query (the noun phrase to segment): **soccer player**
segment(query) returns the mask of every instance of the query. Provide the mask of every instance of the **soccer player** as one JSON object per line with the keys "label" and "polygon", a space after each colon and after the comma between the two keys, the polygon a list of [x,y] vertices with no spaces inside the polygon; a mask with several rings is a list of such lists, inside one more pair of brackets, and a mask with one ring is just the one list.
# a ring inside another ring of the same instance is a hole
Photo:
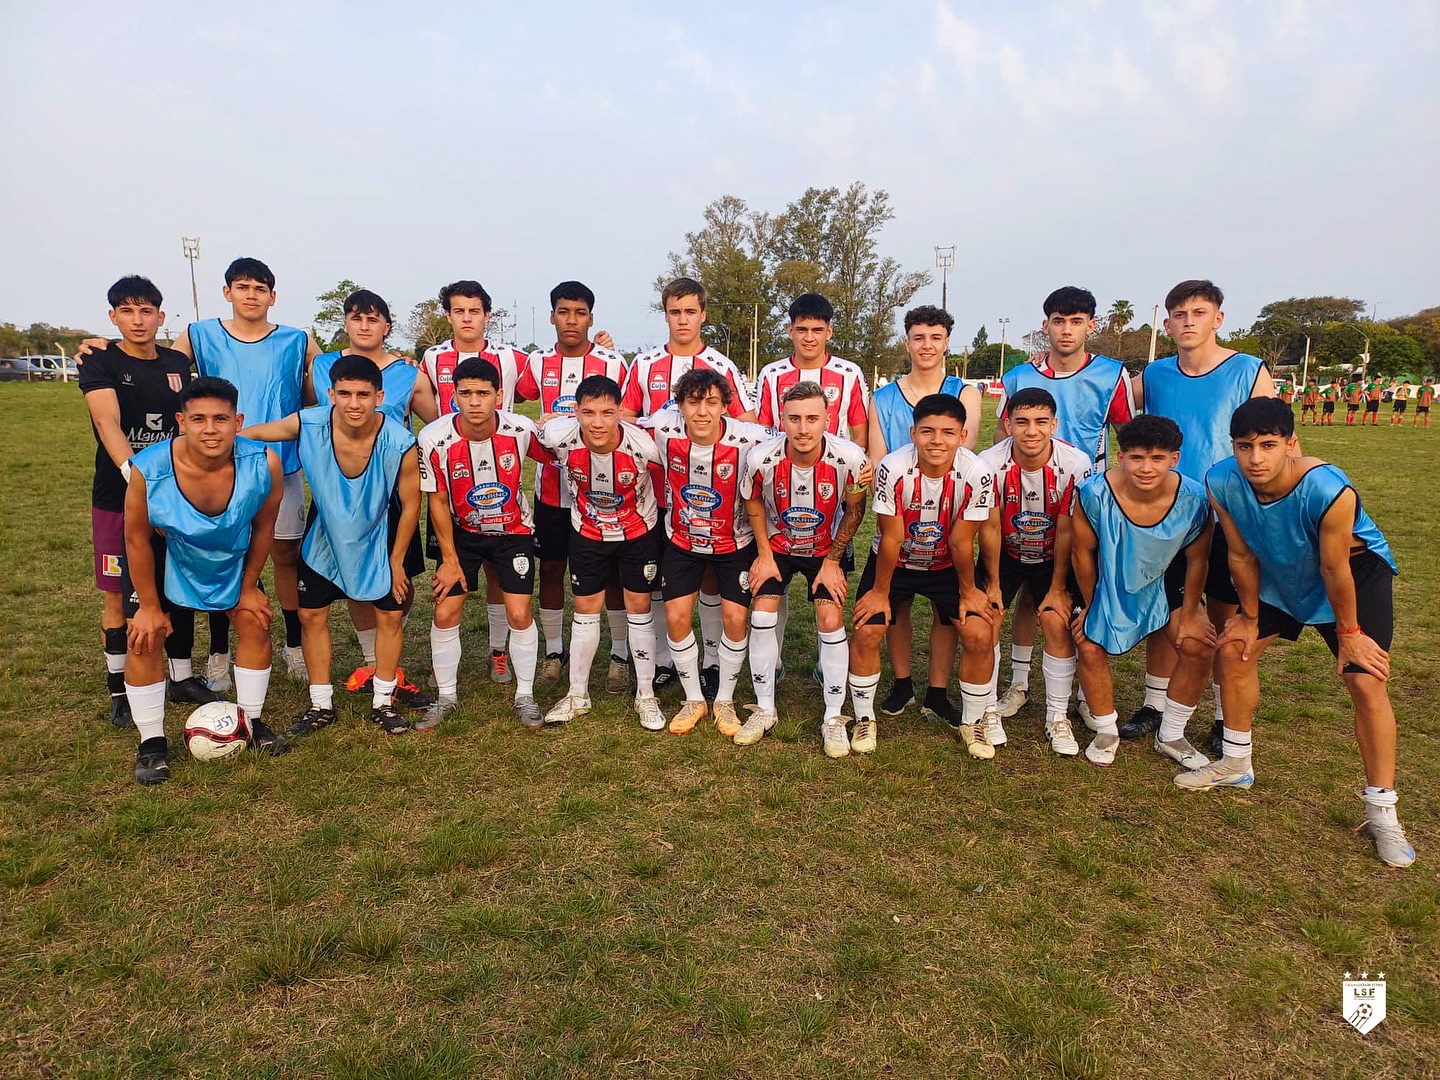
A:
{"label": "soccer player", "polygon": [[[1044,729],[1055,754],[1074,757],[1079,751],[1068,717],[1069,698],[1075,682],[1076,658],[1068,623],[1078,592],[1071,574],[1071,516],[1075,489],[1096,464],[1089,454],[1054,436],[1058,425],[1056,400],[1047,388],[1027,385],[1006,400],[1004,420],[1011,435],[978,455],[990,472],[1000,535],[993,568],[983,562],[976,567],[976,587],[987,590],[992,580],[997,580],[1001,612],[1008,610],[1023,585],[1035,599],[1045,636],[1045,650],[1042,657],[1046,704]],[[983,692],[984,700],[970,701],[970,711],[981,710],[981,735],[992,747],[1007,742],[1001,719],[1004,713],[995,700],[993,686],[987,678],[985,686],[961,686],[968,700]],[[995,620],[992,649],[998,649],[1000,622]]]}
{"label": "soccer player", "polygon": [[1347,426],[1353,426],[1355,422],[1355,416],[1360,409],[1365,390],[1354,375],[1346,386],[1345,393],[1347,408]]}
{"label": "soccer player", "polygon": [[[735,737],[741,726],[732,698],[748,648],[746,627],[750,597],[749,570],[756,557],[756,546],[740,487],[741,475],[749,449],[771,439],[774,433],[756,424],[727,417],[734,401],[728,380],[715,369],[692,368],[672,384],[677,410],[665,410],[649,418],[668,486],[667,541],[662,543],[661,580],[670,650],[687,699],[668,724],[672,734],[686,734],[711,711],[718,731],[727,738]],[[691,628],[696,598],[706,574],[713,574],[721,601],[722,633],[718,658],[718,681],[709,708],[700,678],[699,655]]]}
{"label": "soccer player", "polygon": [[1383,384],[1380,379],[1374,378],[1365,388],[1365,411],[1361,421],[1361,426],[1365,426],[1367,420],[1371,426],[1378,426],[1378,415],[1384,388]]}
{"label": "soccer player", "polygon": [[[1087,337],[1095,331],[1096,300],[1091,291],[1071,285],[1055,290],[1044,300],[1042,329],[1050,342],[1049,348],[1024,364],[1016,365],[1002,375],[1002,390],[997,405],[996,443],[1011,434],[1006,407],[1009,397],[1026,387],[1044,388],[1056,402],[1055,436],[1090,456],[1096,469],[1104,469],[1109,449],[1108,432],[1129,421],[1136,413],[1130,377],[1121,361],[1087,351]],[[1022,588],[1012,628],[1011,683],[998,702],[1000,717],[1012,717],[1027,703],[1031,659],[1037,630],[1036,597]]]}
{"label": "soccer player", "polygon": [[[96,584],[104,599],[101,623],[110,698],[110,721],[116,728],[129,728],[132,719],[125,687],[126,623],[121,577],[125,551],[124,510],[131,458],[149,445],[167,441],[179,431],[180,394],[191,378],[189,357],[155,343],[164,318],[161,293],[150,280],[135,275],[122,278],[109,289],[110,318],[121,334],[121,340],[92,351],[78,373],[97,444],[92,489],[92,538]],[[220,699],[192,671],[194,615],[187,611],[173,619],[175,634],[166,642],[170,680],[168,693],[170,701],[201,703]]]}
{"label": "soccer player", "polygon": [[1208,570],[1212,516],[1202,485],[1175,470],[1182,451],[1182,430],[1168,416],[1142,415],[1120,429],[1118,466],[1093,475],[1078,488],[1073,520],[1072,560],[1082,605],[1071,621],[1079,658],[1079,675],[1092,716],[1086,723],[1097,733],[1084,754],[1095,765],[1113,764],[1119,742],[1109,656],[1127,654],[1150,634],[1165,633],[1178,658],[1166,691],[1154,749],[1191,770],[1210,762],[1185,739],[1185,727],[1196,708],[1212,665],[1217,634],[1200,607]]}
{"label": "soccer player", "polygon": [[1279,400],[1288,405],[1293,404],[1295,394],[1293,383],[1285,382],[1277,386]]}
{"label": "soccer player", "polygon": [[[975,586],[973,543],[977,533],[995,537],[989,523],[993,489],[989,471],[965,446],[967,409],[955,395],[935,392],[915,403],[908,441],[883,458],[875,470],[873,507],[877,520],[876,534],[857,589],[849,662],[849,683],[856,724],[849,748],[858,753],[872,752],[876,744],[875,697],[880,675],[880,642],[896,611],[920,594],[931,601],[935,622],[951,627],[950,642],[964,613],[979,622],[969,633],[960,671],[962,682],[986,682],[993,667],[992,628],[994,600]],[[955,717],[945,693],[954,656],[953,646],[937,675],[932,641],[931,683],[925,699],[925,712],[945,721],[974,758],[993,758],[995,751],[976,731],[977,717]]]}
{"label": "soccer player", "polygon": [[304,649],[310,678],[310,706],[290,727],[291,736],[305,735],[335,723],[328,610],[337,599],[372,602],[377,618],[376,660],[370,721],[392,736],[408,732],[411,724],[395,710],[396,670],[403,646],[403,611],[412,589],[411,579],[425,568],[414,560],[411,538],[418,523],[420,495],[416,439],[410,431],[379,410],[384,398],[384,379],[376,363],[362,356],[342,356],[330,368],[329,404],[311,407],[281,420],[245,429],[248,435],[266,441],[298,440],[299,456],[310,484],[312,503],[301,553],[299,584]]}
{"label": "soccer player", "polygon": [[1410,383],[1406,381],[1395,389],[1392,403],[1391,426],[1403,425],[1403,419],[1411,393]]}
{"label": "soccer player", "polygon": [[530,608],[535,576],[535,537],[530,505],[521,485],[525,459],[553,465],[554,457],[538,445],[535,426],[528,418],[498,410],[501,377],[490,362],[473,356],[455,367],[451,386],[458,412],[444,415],[418,433],[420,490],[428,494],[432,527],[442,555],[433,582],[435,609],[430,641],[438,698],[415,725],[416,730],[431,730],[457,708],[458,669],[462,653],[460,626],[467,593],[478,586],[481,567],[500,581],[505,599],[515,682],[514,710],[524,726],[534,730],[544,723],[533,693],[539,637]]}
{"label": "soccer player", "polygon": [[1424,419],[1424,424],[1428,429],[1429,416],[1434,396],[1433,378],[1428,376],[1424,380],[1417,394],[1417,406],[1416,413],[1412,421],[1412,427],[1420,422],[1422,415]]}
{"label": "soccer player", "polygon": [[818,382],[806,380],[792,384],[783,395],[778,409],[784,433],[749,450],[739,484],[756,545],[756,556],[749,570],[749,587],[754,596],[748,657],[757,704],[733,738],[737,746],[755,743],[776,723],[775,676],[782,647],[777,628],[778,609],[794,575],[803,575],[814,603],[824,699],[822,742],[827,757],[838,758],[849,754],[849,740],[843,716],[848,657],[842,606],[848,589],[842,555],[863,520],[870,469],[863,447],[829,430],[829,396]]}
{"label": "soccer player", "polygon": [[[631,364],[624,386],[622,414],[627,422],[637,422],[673,405],[673,387],[684,374],[693,369],[718,371],[730,387],[728,415],[737,420],[755,421],[755,415],[745,381],[736,365],[719,351],[704,344],[701,335],[706,319],[707,292],[702,284],[687,276],[670,281],[661,292],[661,303],[668,329],[667,345],[639,354]],[[719,680],[719,650],[722,633],[721,600],[712,574],[707,574],[700,591],[700,618],[703,649],[702,678],[712,697]],[[675,667],[667,655],[656,656],[664,685],[675,677]],[[656,493],[664,509],[667,493],[663,486]],[[668,640],[659,651],[668,654]]]}
{"label": "soccer player", "polygon": [[1366,772],[1366,820],[1358,830],[1372,840],[1382,861],[1396,867],[1410,866],[1416,856],[1397,818],[1395,780],[1397,725],[1387,689],[1393,628],[1392,578],[1398,571],[1386,539],[1365,511],[1345,472],[1317,458],[1300,456],[1292,412],[1264,399],[1244,403],[1231,418],[1234,456],[1212,467],[1207,478],[1210,499],[1229,538],[1229,558],[1241,603],[1220,640],[1217,661],[1225,703],[1224,757],[1209,766],[1177,776],[1174,783],[1187,790],[1252,786],[1255,776],[1252,761],[1252,722],[1258,699],[1258,659],[1277,636],[1296,641],[1305,626],[1314,626],[1336,657],[1336,668],[1354,703],[1356,736]]}
{"label": "soccer player", "polygon": [[[946,373],[945,366],[954,319],[946,310],[924,304],[907,312],[904,321],[909,371],[874,391],[868,421],[868,457],[875,466],[886,456],[910,444],[914,407],[923,398],[939,393],[959,398],[967,416],[977,420],[966,428],[961,445],[972,452],[978,444],[978,432],[982,401],[978,387]],[[898,716],[915,701],[911,672],[911,650],[913,635],[912,600],[900,601],[885,636],[892,667],[893,685],[878,707],[886,716]],[[930,630],[929,686],[947,685],[958,642],[955,626],[935,617]],[[949,723],[955,718],[947,698],[940,718]]]}
{"label": "soccer player", "polygon": [[666,720],[654,695],[654,623],[651,594],[659,578],[659,510],[654,490],[663,482],[661,459],[652,438],[635,425],[621,421],[621,388],[604,374],[584,378],[576,388],[574,416],[549,415],[539,431],[539,443],[554,455],[570,488],[571,530],[568,552],[574,608],[571,630],[568,693],[543,717],[546,724],[564,723],[587,714],[592,707],[588,688],[590,669],[600,641],[600,620],[607,584],[617,573],[624,589],[630,648],[637,676],[635,706],[642,727],[650,731],[664,730]]}
{"label": "soccer player", "polygon": [[1318,426],[1319,420],[1317,414],[1320,398],[1320,391],[1318,385],[1318,380],[1312,376],[1308,381],[1303,391],[1301,405],[1301,425],[1306,424],[1306,414],[1309,414],[1309,420]]}
{"label": "soccer player", "polygon": [[[168,746],[164,732],[165,678],[160,645],[170,635],[172,620],[183,611],[226,611],[238,632],[234,682],[238,705],[250,723],[252,747],[273,756],[285,752],[288,744],[261,719],[271,671],[270,604],[259,583],[273,540],[273,528],[283,495],[283,470],[278,456],[260,444],[236,436],[244,417],[237,410],[238,390],[225,380],[205,376],[187,383],[180,394],[176,437],[147,447],[131,459],[125,499],[126,554],[122,585],[129,628],[124,686],[140,739],[134,774],[141,785],[156,785],[169,779]],[[132,284],[121,291],[128,295],[144,287]]]}
{"label": "soccer player", "polygon": [[[623,356],[592,341],[594,292],[579,281],[565,281],[550,290],[550,321],[556,332],[556,346],[530,354],[520,374],[514,395],[523,400],[539,400],[542,416],[574,414],[576,387],[589,376],[602,375],[622,386],[627,369]],[[535,478],[536,552],[539,558],[540,620],[545,637],[545,656],[539,677],[545,683],[558,683],[564,659],[563,631],[565,572],[571,521],[569,490],[557,467],[539,464]],[[608,693],[624,694],[629,688],[627,613],[618,579],[607,586],[607,616],[611,637],[611,657],[606,685]]]}
{"label": "soccer player", "polygon": [[1332,383],[1326,385],[1321,392],[1322,404],[1322,412],[1321,423],[1325,426],[1333,426],[1334,415],[1337,401],[1340,395],[1339,387]]}

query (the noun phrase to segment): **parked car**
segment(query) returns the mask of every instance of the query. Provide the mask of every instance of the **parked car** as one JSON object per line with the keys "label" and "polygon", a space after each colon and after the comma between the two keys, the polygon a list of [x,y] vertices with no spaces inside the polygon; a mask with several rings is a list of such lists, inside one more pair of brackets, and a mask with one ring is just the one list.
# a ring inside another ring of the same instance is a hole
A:
{"label": "parked car", "polygon": [[59,355],[29,355],[22,358],[29,361],[33,365],[45,371],[50,372],[52,378],[59,378],[63,375],[71,379],[78,378],[78,368],[73,359]]}
{"label": "parked car", "polygon": [[0,381],[30,381],[52,379],[57,377],[57,373],[44,370],[35,365],[27,358],[0,359]]}

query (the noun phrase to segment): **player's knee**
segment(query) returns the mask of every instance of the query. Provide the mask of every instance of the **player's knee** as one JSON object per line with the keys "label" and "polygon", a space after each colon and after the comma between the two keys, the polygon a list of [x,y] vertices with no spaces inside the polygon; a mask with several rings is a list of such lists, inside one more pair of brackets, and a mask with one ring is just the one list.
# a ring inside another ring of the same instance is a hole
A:
{"label": "player's knee", "polygon": [[1201,661],[1206,660],[1213,656],[1215,651],[1214,646],[1201,638],[1190,637],[1180,642],[1177,650],[1180,655],[1188,660],[1196,660]]}
{"label": "player's knee", "polygon": [[1087,639],[1077,645],[1077,654],[1080,664],[1090,666],[1102,665],[1108,662],[1108,657],[1103,648],[1093,641]]}
{"label": "player's knee", "polygon": [[300,545],[298,541],[286,541],[276,540],[272,548],[272,560],[276,565],[288,567],[297,567],[300,559]]}
{"label": "player's knee", "polygon": [[242,610],[231,616],[231,624],[235,628],[238,642],[246,643],[264,640],[268,635],[268,627],[256,613],[246,610]]}
{"label": "player's knee", "polygon": [[1068,621],[1059,613],[1048,609],[1039,615],[1039,622],[1046,639],[1052,641],[1070,637],[1070,631]]}
{"label": "player's knee", "polygon": [[822,603],[816,606],[816,624],[819,631],[823,633],[830,633],[843,628],[843,613],[838,605],[831,603]]}
{"label": "player's knee", "polygon": [[1240,643],[1232,642],[1215,651],[1214,664],[1217,677],[1222,678],[1242,676],[1258,665],[1258,652],[1252,645],[1252,652],[1248,660],[1243,658],[1243,651]]}
{"label": "player's knee", "polygon": [[987,653],[993,650],[993,628],[987,620],[976,616],[962,618],[959,628],[960,639],[964,650],[968,653]]}
{"label": "player's knee", "polygon": [[311,608],[301,607],[298,612],[299,618],[303,626],[328,625],[329,608]]}
{"label": "player's knee", "polygon": [[855,628],[853,633],[851,649],[852,657],[863,657],[869,654],[877,653],[881,642],[884,637],[886,628],[883,623],[867,623]]}

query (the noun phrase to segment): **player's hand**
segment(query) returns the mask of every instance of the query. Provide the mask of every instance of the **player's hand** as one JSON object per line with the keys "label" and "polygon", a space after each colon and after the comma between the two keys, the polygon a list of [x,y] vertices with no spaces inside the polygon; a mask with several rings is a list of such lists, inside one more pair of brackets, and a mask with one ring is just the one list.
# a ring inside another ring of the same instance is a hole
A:
{"label": "player's hand", "polygon": [[857,599],[852,612],[852,624],[858,627],[866,623],[877,614],[882,615],[886,626],[891,622],[891,608],[888,596],[872,588]]}
{"label": "player's hand", "polygon": [[779,581],[781,577],[773,556],[760,554],[753,561],[749,571],[749,583],[751,595],[758,595],[761,587],[769,580],[773,579]]}
{"label": "player's hand", "polygon": [[106,349],[110,343],[107,339],[94,337],[82,339],[71,358],[75,361],[77,368],[83,366],[84,358],[91,352]]}
{"label": "player's hand", "polygon": [[130,650],[138,654],[150,653],[163,646],[166,639],[173,631],[171,620],[168,614],[158,608],[143,607],[131,618],[127,637]]}
{"label": "player's hand", "polygon": [[613,337],[608,331],[602,330],[594,334],[594,341],[597,345],[610,350],[614,350],[615,346]]}
{"label": "player's hand", "polygon": [[542,427],[547,423],[556,418],[559,414],[552,412],[542,412],[536,421],[537,427]]}
{"label": "player's hand", "polygon": [[1216,644],[1217,649],[1233,644],[1239,644],[1241,659],[1247,662],[1251,659],[1258,636],[1258,622],[1255,616],[1238,612],[1229,618],[1224,625],[1223,631]]}
{"label": "player's hand", "polygon": [[468,593],[468,582],[462,568],[457,559],[452,561],[442,559],[435,572],[432,582],[432,592],[434,599],[438,601],[449,593],[454,586],[458,584]]}
{"label": "player's hand", "polygon": [[406,353],[392,354],[394,358],[402,361],[411,367],[418,368],[422,366],[421,361]]}
{"label": "player's hand", "polygon": [[1213,626],[1205,615],[1198,612],[1189,616],[1182,610],[1176,619],[1176,635],[1175,644],[1177,648],[1188,640],[1195,639],[1213,648],[1217,642],[1217,636]]}
{"label": "player's hand", "polygon": [[1084,630],[1085,622],[1088,611],[1088,607],[1083,606],[1074,611],[1070,625],[1072,637],[1077,646],[1085,644],[1088,640]]}
{"label": "player's hand", "polygon": [[998,609],[998,602],[994,602],[987,591],[977,588],[961,588],[960,595],[960,606],[962,619],[971,616],[978,616],[993,624],[995,613]]}
{"label": "player's hand", "polygon": [[831,599],[838,605],[843,605],[848,589],[848,579],[837,560],[827,557],[822,560],[811,591],[813,598],[817,597],[822,588],[828,592]]}
{"label": "player's hand", "polygon": [[1073,610],[1073,601],[1066,589],[1052,587],[1045,595],[1036,609],[1041,612],[1048,610],[1065,617]]}
{"label": "player's hand", "polygon": [[1338,635],[1337,674],[1343,675],[1345,666],[1351,663],[1383,681],[1388,681],[1390,670],[1389,654],[1367,635],[1363,633]]}
{"label": "player's hand", "polygon": [[236,604],[229,614],[233,620],[242,614],[248,614],[257,619],[266,630],[270,628],[272,620],[272,609],[268,597],[256,586],[243,586]]}
{"label": "player's hand", "polygon": [[874,467],[867,459],[861,471],[855,479],[854,483],[854,487],[860,489],[868,489],[874,481]]}
{"label": "player's hand", "polygon": [[410,595],[411,587],[410,580],[404,566],[403,559],[392,558],[391,562],[392,582],[392,596],[397,603],[404,604]]}

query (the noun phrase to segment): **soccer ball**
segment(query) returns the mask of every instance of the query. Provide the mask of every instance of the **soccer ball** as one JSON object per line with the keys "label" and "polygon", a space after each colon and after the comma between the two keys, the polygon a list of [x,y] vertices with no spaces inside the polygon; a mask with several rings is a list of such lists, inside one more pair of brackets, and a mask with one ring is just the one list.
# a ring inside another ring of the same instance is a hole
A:
{"label": "soccer ball", "polygon": [[238,705],[228,702],[211,702],[200,706],[191,713],[184,726],[184,739],[191,756],[198,761],[212,762],[232,757],[246,750],[250,740],[250,724],[244,712]]}

